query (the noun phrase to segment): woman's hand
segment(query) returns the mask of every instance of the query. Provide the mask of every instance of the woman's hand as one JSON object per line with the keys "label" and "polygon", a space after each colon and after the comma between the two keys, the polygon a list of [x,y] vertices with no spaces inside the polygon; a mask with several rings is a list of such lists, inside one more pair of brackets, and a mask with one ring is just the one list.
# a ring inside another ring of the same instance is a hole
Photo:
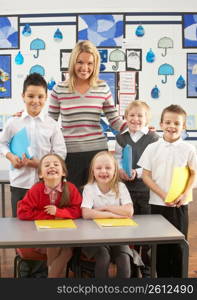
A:
{"label": "woman's hand", "polygon": [[19,111],[21,112],[17,112],[13,114],[13,117],[21,117],[23,111]]}

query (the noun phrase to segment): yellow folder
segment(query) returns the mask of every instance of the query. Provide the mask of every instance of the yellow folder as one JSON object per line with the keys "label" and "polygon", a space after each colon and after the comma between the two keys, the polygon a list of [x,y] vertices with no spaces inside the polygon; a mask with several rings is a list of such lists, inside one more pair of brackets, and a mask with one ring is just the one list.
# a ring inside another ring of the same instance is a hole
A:
{"label": "yellow folder", "polygon": [[128,226],[134,226],[138,225],[134,220],[127,218],[118,219],[114,219],[108,218],[110,219],[94,219],[94,220],[97,224],[98,225],[102,227],[111,227]]}
{"label": "yellow folder", "polygon": [[[189,168],[187,167],[175,167],[173,171],[172,179],[171,183],[165,202],[169,203],[172,202],[179,196],[183,193],[186,187],[190,174]],[[192,202],[192,191],[191,191],[188,196],[186,200],[186,201],[188,204],[191,200]]]}
{"label": "yellow folder", "polygon": [[39,229],[54,229],[71,228],[75,228],[77,227],[72,219],[68,219],[64,220],[35,220],[35,224],[38,230]]}

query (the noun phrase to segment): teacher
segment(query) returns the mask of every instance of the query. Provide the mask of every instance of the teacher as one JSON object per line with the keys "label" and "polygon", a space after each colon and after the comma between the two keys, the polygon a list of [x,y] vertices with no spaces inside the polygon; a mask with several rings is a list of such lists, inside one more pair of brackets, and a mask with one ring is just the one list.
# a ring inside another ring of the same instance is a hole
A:
{"label": "teacher", "polygon": [[104,134],[100,124],[101,114],[104,113],[109,122],[110,126],[116,130],[123,131],[127,127],[125,122],[119,117],[109,86],[105,81],[99,79],[100,57],[98,50],[89,40],[77,43],[71,54],[69,64],[69,78],[65,81],[55,85],[50,97],[49,104],[49,114],[53,119],[57,120],[61,114],[61,126],[67,149],[66,163],[68,170],[68,180],[74,183],[80,190],[86,184],[87,180],[90,162],[93,157],[96,153],[104,150],[108,150],[107,142],[107,138]]}

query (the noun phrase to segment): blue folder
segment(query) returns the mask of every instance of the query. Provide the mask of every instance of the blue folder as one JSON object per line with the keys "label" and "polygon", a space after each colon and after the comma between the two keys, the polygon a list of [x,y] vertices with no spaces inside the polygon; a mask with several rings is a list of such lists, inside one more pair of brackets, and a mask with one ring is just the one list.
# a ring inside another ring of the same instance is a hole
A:
{"label": "blue folder", "polygon": [[29,152],[30,142],[28,137],[27,132],[25,128],[23,128],[14,135],[11,140],[9,144],[10,152],[16,155],[21,159],[22,159],[22,155],[25,154],[27,158],[31,159],[32,157]]}
{"label": "blue folder", "polygon": [[123,149],[122,152],[122,162],[121,160],[123,170],[124,170],[129,177],[131,177],[132,171],[132,148],[131,146],[127,144]]}

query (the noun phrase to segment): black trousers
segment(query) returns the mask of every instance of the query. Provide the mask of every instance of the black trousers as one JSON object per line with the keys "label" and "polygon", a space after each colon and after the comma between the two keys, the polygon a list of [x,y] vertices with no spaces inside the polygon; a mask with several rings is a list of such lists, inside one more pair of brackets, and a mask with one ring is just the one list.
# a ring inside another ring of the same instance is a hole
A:
{"label": "black trousers", "polygon": [[130,195],[133,202],[134,212],[134,214],[140,214],[138,215],[146,214],[150,214],[151,212],[150,206],[149,203],[149,191],[141,191],[143,192],[137,191],[131,191],[129,190]]}
{"label": "black trousers", "polygon": [[103,150],[92,151],[82,152],[72,153],[68,153],[65,161],[68,171],[68,180],[75,184],[77,188],[81,191],[83,187],[87,182],[88,178],[90,164],[93,157],[99,152],[105,150],[107,151],[107,149],[103,149]]}
{"label": "black trousers", "polygon": [[29,189],[20,188],[11,186],[10,188],[11,192],[11,201],[12,211],[12,215],[13,217],[17,217],[17,202],[20,200],[22,200],[28,190]]}
{"label": "black trousers", "polygon": [[[181,245],[175,244],[165,244],[157,246],[157,256],[156,260],[157,270],[157,277],[175,277],[180,278],[182,275],[182,249]],[[155,205],[151,205],[151,214],[160,214],[163,216],[180,231],[184,234],[187,240],[188,226],[188,206],[183,204],[180,208],[174,207],[170,207]]]}

